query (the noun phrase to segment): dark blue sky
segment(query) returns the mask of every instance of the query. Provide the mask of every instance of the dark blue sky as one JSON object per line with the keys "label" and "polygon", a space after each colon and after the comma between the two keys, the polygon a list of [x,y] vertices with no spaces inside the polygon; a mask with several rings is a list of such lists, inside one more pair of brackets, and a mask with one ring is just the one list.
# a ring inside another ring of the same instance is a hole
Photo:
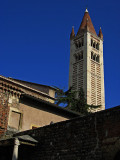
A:
{"label": "dark blue sky", "polygon": [[5,0],[0,2],[0,55],[1,59],[0,64],[0,74],[6,76],[47,85],[56,86],[63,88],[64,86],[67,90],[68,85],[70,45],[69,37],[73,24],[75,28],[76,33],[83,17],[86,6],[87,6],[90,15],[96,31],[98,33],[100,27],[102,27],[104,38],[104,61],[105,83],[105,90],[106,108],[112,107],[120,104],[120,98],[119,94],[120,90],[120,49],[119,51],[120,43],[120,1],[106,0],[98,1],[94,0],[39,0]]}

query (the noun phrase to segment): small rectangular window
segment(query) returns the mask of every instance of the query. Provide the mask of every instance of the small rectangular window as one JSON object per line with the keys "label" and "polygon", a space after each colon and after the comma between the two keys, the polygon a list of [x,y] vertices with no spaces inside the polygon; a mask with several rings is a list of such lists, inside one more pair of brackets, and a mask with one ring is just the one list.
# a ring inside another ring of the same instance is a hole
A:
{"label": "small rectangular window", "polygon": [[22,119],[22,114],[18,112],[12,110],[10,115],[9,126],[17,130],[19,130],[21,126],[21,119],[22,121],[21,117]]}

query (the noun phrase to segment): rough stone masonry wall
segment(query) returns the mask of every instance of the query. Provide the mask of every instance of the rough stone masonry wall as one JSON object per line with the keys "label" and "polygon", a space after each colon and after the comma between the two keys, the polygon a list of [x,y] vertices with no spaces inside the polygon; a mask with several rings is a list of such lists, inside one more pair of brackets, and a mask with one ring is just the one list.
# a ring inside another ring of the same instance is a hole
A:
{"label": "rough stone masonry wall", "polygon": [[[110,109],[96,113],[94,113],[88,116],[84,117],[79,117],[75,119],[62,122],[40,128],[20,133],[16,135],[21,135],[26,134],[31,136],[40,142],[38,144],[31,152],[29,150],[28,159],[31,160],[65,160],[114,160],[114,158],[118,151],[120,151],[120,107],[116,107],[111,109]],[[21,154],[23,153],[18,153]]]}
{"label": "rough stone masonry wall", "polygon": [[9,111],[8,98],[8,94],[0,90],[0,138],[3,136],[7,129],[8,119]]}

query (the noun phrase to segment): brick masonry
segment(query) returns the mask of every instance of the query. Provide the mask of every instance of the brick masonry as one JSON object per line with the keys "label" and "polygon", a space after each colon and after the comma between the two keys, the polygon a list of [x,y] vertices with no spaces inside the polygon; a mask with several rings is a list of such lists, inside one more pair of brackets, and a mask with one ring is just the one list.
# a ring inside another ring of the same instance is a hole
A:
{"label": "brick masonry", "polygon": [[1,90],[0,92],[0,138],[3,136],[7,129],[8,119],[9,112],[8,97],[9,97],[7,93],[4,92],[4,94]]}
{"label": "brick masonry", "polygon": [[[36,129],[23,132],[17,134],[14,136],[23,135],[29,135],[37,140],[38,140],[38,145],[31,150],[33,151],[28,153],[28,159],[33,160],[33,159],[40,160],[74,160],[113,160],[118,151],[120,151],[120,106],[114,108],[99,112],[91,114],[91,115],[83,117],[79,117],[74,119],[62,122]],[[21,153],[18,154],[22,154],[22,151]],[[22,159],[24,159],[23,156]]]}

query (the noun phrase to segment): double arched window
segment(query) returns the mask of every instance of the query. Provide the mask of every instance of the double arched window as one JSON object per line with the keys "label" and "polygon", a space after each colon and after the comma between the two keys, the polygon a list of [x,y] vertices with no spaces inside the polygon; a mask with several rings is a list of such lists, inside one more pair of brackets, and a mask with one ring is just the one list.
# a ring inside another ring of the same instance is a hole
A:
{"label": "double arched window", "polygon": [[96,54],[95,55],[92,51],[91,53],[91,59],[99,63],[100,61],[100,56]]}
{"label": "double arched window", "polygon": [[82,51],[79,53],[75,54],[75,62],[79,62],[78,61],[83,59],[83,51]]}
{"label": "double arched window", "polygon": [[84,47],[84,39],[82,37],[80,40],[75,42],[76,49],[81,48],[83,45]]}
{"label": "double arched window", "polygon": [[98,43],[94,41],[93,40],[92,38],[91,41],[91,46],[96,49],[99,50],[99,43]]}

